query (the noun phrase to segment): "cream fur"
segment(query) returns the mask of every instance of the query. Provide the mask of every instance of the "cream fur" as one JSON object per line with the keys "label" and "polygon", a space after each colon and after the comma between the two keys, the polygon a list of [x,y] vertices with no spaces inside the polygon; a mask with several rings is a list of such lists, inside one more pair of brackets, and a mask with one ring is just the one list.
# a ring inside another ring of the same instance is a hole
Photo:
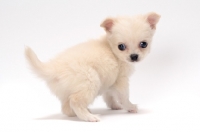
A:
{"label": "cream fur", "polygon": [[[98,95],[103,95],[105,101],[108,107],[112,109],[124,109],[130,112],[137,112],[137,106],[133,104],[129,101],[129,77],[133,71],[133,66],[135,62],[131,62],[130,55],[135,54],[139,55],[138,61],[142,60],[150,50],[150,47],[155,28],[160,16],[155,13],[149,13],[144,15],[140,15],[133,17],[119,17],[106,19],[101,25],[107,33],[106,35],[98,39],[88,41],[74,46],[66,50],[50,61],[45,63],[40,61],[32,50],[28,47],[26,48],[25,53],[28,61],[37,75],[46,81],[51,91],[58,97],[62,104],[62,109],[63,113],[69,116],[73,116],[77,115],[82,120],[95,122],[100,120],[97,116],[90,113],[87,108],[89,104],[91,104]],[[148,47],[144,49],[140,48],[138,44],[142,41],[148,42]],[[119,43],[124,43],[127,47],[125,51],[120,51],[118,48]]]}

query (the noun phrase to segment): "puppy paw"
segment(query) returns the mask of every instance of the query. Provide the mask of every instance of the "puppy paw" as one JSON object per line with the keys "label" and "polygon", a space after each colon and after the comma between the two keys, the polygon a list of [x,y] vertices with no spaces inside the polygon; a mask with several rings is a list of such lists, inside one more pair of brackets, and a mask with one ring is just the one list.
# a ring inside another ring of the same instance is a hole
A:
{"label": "puppy paw", "polygon": [[113,104],[111,107],[112,110],[121,110],[123,108],[121,106],[117,104]]}
{"label": "puppy paw", "polygon": [[133,113],[137,113],[138,111],[137,105],[133,104],[130,106],[129,106],[128,110],[127,108],[128,112]]}
{"label": "puppy paw", "polygon": [[92,122],[99,122],[100,120],[98,116],[94,115],[90,114],[92,115],[90,115],[87,117],[87,121]]}

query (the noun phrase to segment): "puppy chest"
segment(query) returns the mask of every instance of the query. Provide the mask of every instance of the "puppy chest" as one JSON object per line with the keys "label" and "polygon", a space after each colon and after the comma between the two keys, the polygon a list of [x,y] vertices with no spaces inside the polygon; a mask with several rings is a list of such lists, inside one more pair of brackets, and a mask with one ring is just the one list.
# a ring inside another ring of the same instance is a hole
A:
{"label": "puppy chest", "polygon": [[117,65],[113,66],[109,66],[109,65],[107,66],[103,66],[105,67],[98,68],[98,72],[99,76],[102,86],[101,90],[102,89],[106,89],[110,87],[110,86],[114,84],[118,76],[119,72],[119,67]]}

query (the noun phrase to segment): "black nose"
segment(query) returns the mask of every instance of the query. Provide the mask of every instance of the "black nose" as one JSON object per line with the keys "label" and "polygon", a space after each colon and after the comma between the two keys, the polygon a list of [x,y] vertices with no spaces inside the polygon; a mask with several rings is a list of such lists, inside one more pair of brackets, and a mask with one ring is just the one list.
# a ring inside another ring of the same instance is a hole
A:
{"label": "black nose", "polygon": [[130,57],[132,61],[137,61],[138,59],[138,54],[131,54]]}

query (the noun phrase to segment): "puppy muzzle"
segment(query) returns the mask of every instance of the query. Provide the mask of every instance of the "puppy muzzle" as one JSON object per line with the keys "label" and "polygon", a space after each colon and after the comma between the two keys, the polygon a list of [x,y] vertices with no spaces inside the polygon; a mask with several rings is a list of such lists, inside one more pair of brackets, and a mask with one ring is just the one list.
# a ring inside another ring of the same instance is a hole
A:
{"label": "puppy muzzle", "polygon": [[138,61],[139,55],[137,54],[132,54],[131,53],[130,58],[132,62]]}

